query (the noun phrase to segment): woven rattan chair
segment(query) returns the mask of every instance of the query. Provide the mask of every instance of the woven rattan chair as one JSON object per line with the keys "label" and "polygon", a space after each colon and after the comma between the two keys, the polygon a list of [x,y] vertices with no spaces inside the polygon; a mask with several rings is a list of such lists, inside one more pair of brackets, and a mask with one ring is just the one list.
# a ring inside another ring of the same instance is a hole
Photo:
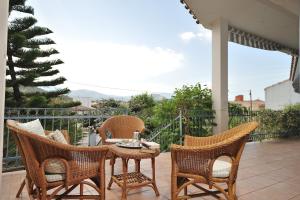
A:
{"label": "woven rattan chair", "polygon": [[[171,200],[184,199],[198,197],[209,195],[220,199],[219,193],[222,193],[225,197],[225,199],[232,200],[237,200],[236,191],[236,181],[239,163],[246,142],[247,142],[249,134],[257,128],[258,124],[255,122],[252,122],[243,124],[219,134],[208,137],[199,137],[185,136],[184,146],[176,145],[171,146],[172,165],[171,184]],[[223,157],[225,157],[231,161],[228,173],[225,177],[219,177],[214,174],[214,163]],[[188,188],[191,184],[202,191],[201,193],[188,194]],[[208,185],[208,188],[204,188],[199,184],[204,184]],[[225,183],[227,187],[222,187],[220,183]],[[184,191],[182,196],[180,191]]]}
{"label": "woven rattan chair", "polygon": [[136,131],[143,132],[145,128],[144,123],[140,118],[133,116],[124,115],[120,115],[118,116],[114,116],[106,120],[98,129],[98,131],[102,139],[103,144],[107,144],[106,141],[108,132],[111,133],[112,138],[118,138],[131,139],[133,136],[133,132]]}
{"label": "woven rattan chair", "polygon": [[[91,198],[105,200],[105,157],[108,150],[107,146],[95,147],[78,147],[67,144],[62,144],[32,133],[20,128],[16,121],[8,120],[6,125],[14,136],[27,172],[26,177],[26,183],[30,198],[31,199],[36,199],[36,198],[44,200],[48,199],[67,198],[80,199]],[[48,174],[45,173],[45,167],[51,159],[59,159],[64,165],[66,171],[63,175],[63,179],[58,181],[50,182],[47,179]],[[87,185],[95,189],[98,195],[83,195],[83,185]],[[80,187],[80,195],[67,195],[79,185]],[[85,180],[87,179],[96,180],[98,184]],[[51,195],[46,193],[51,189]],[[68,136],[64,134],[67,139],[68,142]]]}

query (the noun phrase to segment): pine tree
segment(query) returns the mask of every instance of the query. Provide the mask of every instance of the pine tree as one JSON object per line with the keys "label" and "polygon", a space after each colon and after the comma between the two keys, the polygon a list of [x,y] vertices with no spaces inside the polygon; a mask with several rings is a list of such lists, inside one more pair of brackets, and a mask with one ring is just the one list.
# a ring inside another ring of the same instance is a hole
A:
{"label": "pine tree", "polygon": [[[52,91],[44,91],[22,92],[20,88],[23,87],[39,87],[56,86],[62,84],[67,80],[63,77],[57,77],[59,70],[52,68],[63,63],[63,61],[59,59],[54,59],[50,56],[60,53],[56,49],[46,46],[56,44],[53,40],[45,36],[52,33],[50,29],[36,25],[37,21],[34,17],[34,10],[31,6],[25,5],[26,0],[10,0],[9,9],[9,14],[10,18],[13,12],[23,13],[22,17],[16,17],[9,20],[8,35],[7,58],[7,76],[6,84],[7,88],[6,92],[7,96],[7,106],[26,106],[33,97],[35,102],[37,98],[44,99],[43,105],[51,106],[51,99],[70,92],[68,88],[60,89]],[[73,103],[67,102],[66,107],[78,105],[78,101]],[[64,107],[63,103],[60,107]],[[56,107],[58,105],[52,105]]]}

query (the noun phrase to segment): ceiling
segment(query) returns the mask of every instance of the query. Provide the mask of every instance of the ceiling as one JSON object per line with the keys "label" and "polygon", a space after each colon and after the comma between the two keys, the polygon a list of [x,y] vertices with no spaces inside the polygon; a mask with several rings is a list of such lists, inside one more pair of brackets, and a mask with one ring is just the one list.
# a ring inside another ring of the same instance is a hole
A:
{"label": "ceiling", "polygon": [[286,10],[293,13],[294,14],[299,16],[300,14],[300,1],[298,0],[267,0],[274,4],[281,7]]}
{"label": "ceiling", "polygon": [[212,25],[217,19],[222,18],[228,20],[229,25],[233,26],[242,30],[262,37],[276,42],[291,48],[298,49],[299,47],[299,24],[300,0],[225,0],[183,0],[197,18],[202,25],[211,30]]}

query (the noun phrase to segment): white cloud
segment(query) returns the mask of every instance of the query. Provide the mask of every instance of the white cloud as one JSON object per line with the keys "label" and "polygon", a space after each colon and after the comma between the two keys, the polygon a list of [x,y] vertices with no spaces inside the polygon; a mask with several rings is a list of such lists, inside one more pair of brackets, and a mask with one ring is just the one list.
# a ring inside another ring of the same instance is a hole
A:
{"label": "white cloud", "polygon": [[[182,67],[182,65],[184,58],[183,54],[167,48],[142,46],[127,44],[92,42],[94,43],[82,43],[66,44],[66,43],[58,48],[61,52],[60,57],[64,60],[65,64],[59,68],[62,73],[69,81],[71,89],[85,88],[96,89],[91,86],[103,86],[144,91],[159,91],[159,87],[163,90],[168,88],[157,83],[152,83],[151,79],[155,78],[161,75],[170,73]],[[105,93],[118,94],[120,91],[106,89]],[[74,85],[75,82],[87,84],[86,85],[78,86]],[[130,94],[133,92],[127,91],[122,91],[121,92]]]}
{"label": "white cloud", "polygon": [[201,25],[200,24],[199,30],[196,32],[184,32],[179,35],[181,39],[185,42],[188,42],[193,39],[205,40],[210,41],[211,39],[211,31],[205,28]]}
{"label": "white cloud", "polygon": [[196,34],[192,32],[184,32],[180,34],[180,38],[184,41],[189,41],[197,36],[196,35]]}

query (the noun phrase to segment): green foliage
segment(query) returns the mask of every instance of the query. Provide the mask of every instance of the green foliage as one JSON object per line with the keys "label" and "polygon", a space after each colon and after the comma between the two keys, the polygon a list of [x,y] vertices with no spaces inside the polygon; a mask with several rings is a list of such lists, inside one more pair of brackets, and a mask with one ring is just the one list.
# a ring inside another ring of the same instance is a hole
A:
{"label": "green foliage", "polygon": [[282,117],[281,125],[284,130],[286,130],[286,133],[287,135],[297,133],[299,136],[300,132],[300,104],[294,104],[296,105],[289,106],[284,109],[281,117]]}
{"label": "green foliage", "polygon": [[246,113],[248,112],[248,109],[245,107],[239,104],[235,103],[229,103],[228,107],[229,111],[229,113],[235,114],[236,115]]}
{"label": "green foliage", "polygon": [[152,124],[156,127],[160,126],[159,125],[168,123],[172,119],[176,118],[178,115],[179,114],[175,103],[173,99],[165,99],[161,101],[156,103],[156,104],[154,107],[154,114],[152,117]]}
{"label": "green foliage", "polygon": [[155,102],[153,97],[150,95],[146,93],[143,94],[139,95],[138,95],[131,97],[130,101],[129,102],[129,108],[131,112],[136,113],[146,114],[149,112],[151,112],[151,109],[155,106]]}
{"label": "green foliage", "polygon": [[[153,97],[146,93],[132,97],[129,102],[129,109],[130,113],[138,116],[143,119],[148,130],[144,136],[144,137],[153,138],[157,142],[161,144],[161,149],[166,151],[171,143],[179,143],[181,139],[180,136],[180,131],[182,131],[182,135],[187,134],[197,136],[205,136],[210,135],[212,131],[213,119],[212,102],[210,89],[202,88],[200,84],[185,86],[176,90],[171,99],[164,99],[160,101],[154,101]],[[182,128],[181,130],[180,123],[182,119]],[[177,117],[181,114],[181,118]]]}
{"label": "green foliage", "polygon": [[185,85],[180,89],[175,88],[175,93],[173,97],[175,104],[177,109],[181,110],[184,116],[186,116],[189,111],[192,110],[196,110],[200,112],[207,112],[212,111],[212,94],[210,89],[201,87],[201,83],[200,85],[199,83],[194,86],[192,85],[189,86]]}
{"label": "green foliage", "polygon": [[[210,89],[202,87],[198,82],[195,86],[192,85],[188,86],[184,85],[181,89],[176,88],[173,98],[176,109],[182,113],[184,130],[183,130],[185,134],[198,135],[198,136],[203,135],[208,135],[211,130],[203,127],[210,127],[214,124],[211,119],[213,114],[212,105],[212,93]],[[208,116],[208,120],[204,120],[202,119]],[[208,115],[206,116],[199,116],[202,115]]]}
{"label": "green foliage", "polygon": [[47,102],[48,104],[46,97],[44,96],[34,96],[31,98],[30,99],[27,104],[27,107],[34,108],[42,108],[47,107]]}
{"label": "green foliage", "polygon": [[114,99],[110,98],[111,99],[103,100],[103,107],[116,108],[120,108],[122,106],[120,101],[118,101]]}
{"label": "green foliage", "polygon": [[[155,102],[153,97],[147,93],[143,93],[145,94],[135,95],[137,96],[132,96],[128,103],[129,111],[131,114],[139,116],[144,122],[147,129],[152,130],[155,128],[152,121],[152,117],[154,113],[154,110]],[[148,133],[146,130],[146,134],[148,134]]]}
{"label": "green foliage", "polygon": [[[46,46],[56,44],[52,39],[43,36],[53,33],[49,28],[36,26],[37,20],[33,17],[34,9],[30,6],[26,5],[26,0],[11,0],[9,3],[9,16],[13,13],[17,13],[14,18],[9,21],[8,33],[7,56],[7,68],[6,72],[8,76],[6,83],[8,89],[7,92],[6,104],[15,107],[36,105],[49,107],[53,106],[60,107],[71,104],[54,105],[50,105],[51,99],[67,93],[70,91],[66,88],[55,91],[47,91],[32,95],[24,93],[20,88],[23,87],[56,86],[64,83],[66,79],[63,77],[58,77],[59,70],[52,68],[63,63],[60,59],[53,59],[52,56],[60,53],[55,49]],[[54,76],[56,78],[48,78]]]}
{"label": "green foliage", "polygon": [[257,120],[260,122],[260,126],[258,130],[258,132],[268,134],[276,134],[282,136],[300,135],[300,106],[296,104],[297,105],[287,106],[284,110],[280,111],[276,111],[267,109],[258,112]]}

